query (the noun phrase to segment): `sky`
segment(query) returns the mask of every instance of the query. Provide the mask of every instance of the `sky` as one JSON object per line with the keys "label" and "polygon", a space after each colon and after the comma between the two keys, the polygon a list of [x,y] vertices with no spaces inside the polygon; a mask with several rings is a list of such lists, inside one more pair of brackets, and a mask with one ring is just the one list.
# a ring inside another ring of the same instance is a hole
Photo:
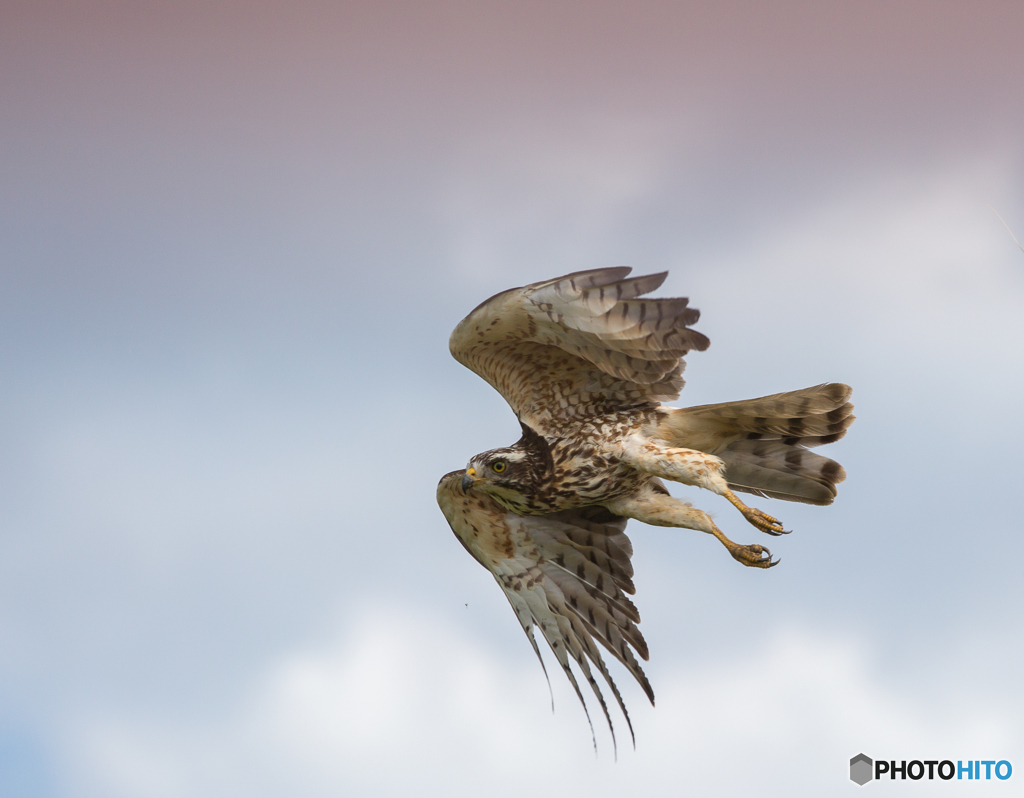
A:
{"label": "sky", "polygon": [[[1019,556],[1024,314],[1024,141],[1022,5],[985,2],[666,3],[2,3],[0,13],[0,793],[36,798],[174,798],[369,795],[826,795],[849,789],[848,759],[1007,759],[1016,768],[1009,782],[916,782],[917,794],[1010,793],[1024,774],[1024,589]],[[711,348],[689,356],[680,406],[735,400],[836,381],[853,385],[858,421],[829,451],[850,475],[828,509],[754,500],[795,532],[767,542],[718,496],[675,486],[740,543],[766,542],[783,562],[769,572],[741,568],[707,535],[629,524],[655,708],[621,668],[612,668],[636,729],[635,751],[620,730],[618,756],[597,720],[597,753],[571,687],[550,667],[555,712],[540,668],[494,580],[465,554],[433,501],[436,481],[478,452],[515,441],[519,426],[500,396],[448,355],[447,335],[467,312],[496,291],[577,270],[621,265],[670,274],[659,296],[689,296]],[[897,793],[911,785],[889,780],[864,788]]]}

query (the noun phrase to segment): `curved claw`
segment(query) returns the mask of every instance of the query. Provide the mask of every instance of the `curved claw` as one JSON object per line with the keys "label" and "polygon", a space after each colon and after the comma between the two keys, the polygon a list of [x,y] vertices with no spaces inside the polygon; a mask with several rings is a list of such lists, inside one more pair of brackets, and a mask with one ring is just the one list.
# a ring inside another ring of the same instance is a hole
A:
{"label": "curved claw", "polygon": [[756,508],[749,507],[741,501],[736,496],[731,490],[726,490],[724,495],[727,500],[740,510],[746,520],[761,531],[774,536],[785,534],[789,534],[789,530],[785,530],[779,520]]}
{"label": "curved claw", "polygon": [[746,519],[753,525],[761,531],[772,536],[777,536],[790,533],[790,530],[786,530],[782,527],[782,523],[777,519],[756,508],[745,508],[748,510],[743,513]]}
{"label": "curved claw", "polygon": [[757,544],[749,545],[735,545],[735,547],[730,549],[730,553],[737,561],[746,566],[751,567],[755,567],[764,569],[773,567],[778,564],[779,560],[772,560],[770,550]]}

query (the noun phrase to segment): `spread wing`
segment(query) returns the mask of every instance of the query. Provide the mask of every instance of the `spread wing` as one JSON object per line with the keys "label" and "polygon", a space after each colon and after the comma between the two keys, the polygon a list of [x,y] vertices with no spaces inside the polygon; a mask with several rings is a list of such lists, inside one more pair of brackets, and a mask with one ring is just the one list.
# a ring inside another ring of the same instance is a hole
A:
{"label": "spread wing", "polygon": [[632,727],[623,700],[605,665],[595,638],[629,670],[654,704],[654,693],[633,652],[648,660],[648,648],[637,626],[640,614],[625,593],[634,594],[631,544],[624,531],[627,520],[596,506],[540,516],[521,516],[506,510],[485,494],[461,490],[462,470],[444,475],[437,488],[437,501],[458,539],[476,560],[494,575],[513,609],[544,668],[533,632],[534,625],[539,628],[576,692],[590,721],[585,701],[569,663],[574,660],[599,701],[615,742],[614,730],[606,702],[591,670],[591,662],[609,685],[633,735]]}
{"label": "spread wing", "polygon": [[449,342],[452,355],[499,391],[522,422],[543,434],[557,431],[562,420],[676,399],[682,387],[683,356],[692,349],[706,350],[709,340],[689,327],[699,319],[699,311],[688,307],[686,298],[638,299],[662,285],[667,273],[629,278],[628,266],[575,273],[500,293],[478,306],[454,329]]}

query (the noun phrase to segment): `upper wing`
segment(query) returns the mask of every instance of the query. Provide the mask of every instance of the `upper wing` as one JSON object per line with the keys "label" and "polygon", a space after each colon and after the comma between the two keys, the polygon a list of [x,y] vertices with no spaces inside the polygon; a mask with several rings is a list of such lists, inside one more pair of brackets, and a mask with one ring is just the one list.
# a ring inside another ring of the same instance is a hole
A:
{"label": "upper wing", "polygon": [[608,683],[626,719],[632,738],[633,730],[623,700],[604,663],[595,638],[630,671],[654,704],[653,690],[629,646],[647,661],[649,649],[636,625],[641,618],[626,593],[633,594],[630,541],[624,532],[626,520],[596,506],[541,516],[521,516],[506,510],[486,495],[461,489],[462,470],[446,474],[438,484],[437,501],[457,537],[474,558],[492,573],[508,599],[543,666],[532,630],[537,625],[573,686],[591,721],[580,689],[568,661],[574,660],[597,696],[614,738],[614,730],[605,700],[591,672],[588,657]]}
{"label": "upper wing", "polygon": [[641,404],[676,399],[682,386],[683,356],[692,349],[705,350],[710,342],[706,337],[688,327],[699,319],[699,311],[688,307],[686,298],[636,299],[662,285],[667,273],[628,278],[631,268],[621,267],[575,273],[500,293],[478,306],[454,329],[449,342],[453,357],[488,381],[507,400],[520,420],[541,433],[558,430],[559,421],[581,414],[603,413]]}

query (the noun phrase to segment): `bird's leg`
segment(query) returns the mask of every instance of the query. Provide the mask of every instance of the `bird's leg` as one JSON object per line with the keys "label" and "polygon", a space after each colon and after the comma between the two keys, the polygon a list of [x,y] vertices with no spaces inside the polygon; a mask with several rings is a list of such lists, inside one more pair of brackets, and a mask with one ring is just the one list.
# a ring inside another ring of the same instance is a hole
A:
{"label": "bird's leg", "polygon": [[772,561],[770,550],[757,544],[747,545],[736,544],[722,533],[707,514],[671,496],[660,482],[652,481],[636,494],[618,498],[603,505],[613,513],[654,525],[695,529],[713,535],[723,544],[734,558],[745,566],[767,568],[774,566],[778,561]]}
{"label": "bird's leg", "polygon": [[750,507],[744,504],[730,489],[726,488],[724,494],[725,498],[737,508],[751,524],[767,534],[775,536],[789,534],[790,530],[785,530],[780,521],[758,509]]}
{"label": "bird's leg", "polygon": [[777,519],[755,508],[749,507],[741,501],[729,487],[723,473],[725,466],[719,457],[694,450],[669,446],[636,434],[623,444],[620,454],[622,460],[635,468],[655,476],[685,484],[707,489],[724,497],[738,509],[748,521],[760,530],[771,535],[779,535],[788,533]]}

